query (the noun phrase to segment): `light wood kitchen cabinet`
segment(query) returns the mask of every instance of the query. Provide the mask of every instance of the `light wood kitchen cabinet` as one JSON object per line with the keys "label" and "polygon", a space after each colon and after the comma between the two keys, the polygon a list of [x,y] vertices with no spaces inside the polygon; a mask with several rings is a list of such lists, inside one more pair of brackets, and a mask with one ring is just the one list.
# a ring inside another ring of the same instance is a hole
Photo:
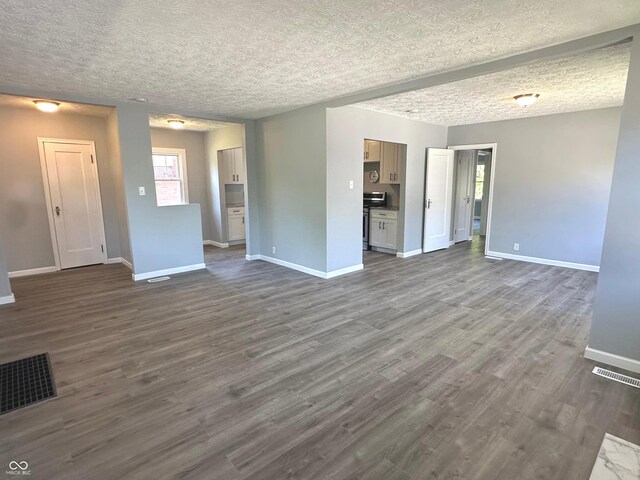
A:
{"label": "light wood kitchen cabinet", "polygon": [[378,210],[372,209],[370,215],[369,242],[371,246],[383,248],[391,250],[397,250],[397,211],[387,210]]}
{"label": "light wood kitchen cabinet", "polygon": [[381,158],[381,154],[382,142],[374,140],[365,140],[364,145],[364,162],[380,162]]}
{"label": "light wood kitchen cabinet", "polygon": [[381,142],[382,144],[381,173],[380,171],[380,183],[385,184],[401,184],[400,171],[400,164],[401,146],[400,144],[385,142]]}
{"label": "light wood kitchen cabinet", "polygon": [[231,207],[227,209],[227,221],[228,233],[227,237],[228,241],[244,240],[246,236],[245,223],[244,207]]}
{"label": "light wood kitchen cabinet", "polygon": [[220,175],[224,184],[244,184],[245,180],[244,164],[243,157],[243,152],[242,148],[236,148],[219,151],[219,163]]}

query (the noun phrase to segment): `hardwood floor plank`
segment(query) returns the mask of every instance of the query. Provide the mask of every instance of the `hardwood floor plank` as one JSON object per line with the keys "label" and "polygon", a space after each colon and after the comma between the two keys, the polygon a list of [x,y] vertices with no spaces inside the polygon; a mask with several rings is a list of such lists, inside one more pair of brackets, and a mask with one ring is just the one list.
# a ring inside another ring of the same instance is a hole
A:
{"label": "hardwood floor plank", "polygon": [[162,283],[131,282],[129,270],[120,265],[100,265],[11,280],[18,303],[0,307],[0,363],[49,351],[59,395],[55,398],[0,417],[0,462],[27,460],[35,478],[104,479],[255,479],[408,480],[446,478],[473,479],[587,479],[605,431],[640,444],[640,391],[590,374],[594,363],[583,358],[597,278],[595,273],[510,261],[484,259],[479,243],[460,243],[447,250],[403,259],[375,252],[365,252],[365,270],[326,281],[264,262],[245,262],[243,247],[205,248],[206,270],[176,276]]}

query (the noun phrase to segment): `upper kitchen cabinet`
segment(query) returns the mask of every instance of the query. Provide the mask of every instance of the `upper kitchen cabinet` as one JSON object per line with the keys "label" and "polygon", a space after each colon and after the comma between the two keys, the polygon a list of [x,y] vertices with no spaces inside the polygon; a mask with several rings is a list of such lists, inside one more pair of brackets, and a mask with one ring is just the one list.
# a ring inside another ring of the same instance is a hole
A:
{"label": "upper kitchen cabinet", "polygon": [[402,145],[388,142],[382,142],[382,152],[380,178],[380,183],[385,184],[401,184],[400,167],[401,162],[400,159],[402,151]]}
{"label": "upper kitchen cabinet", "polygon": [[245,180],[245,176],[243,156],[243,152],[242,148],[236,148],[219,151],[219,162],[220,176],[224,184],[244,184]]}
{"label": "upper kitchen cabinet", "polygon": [[374,140],[365,140],[364,145],[364,162],[380,162],[381,158],[382,142]]}

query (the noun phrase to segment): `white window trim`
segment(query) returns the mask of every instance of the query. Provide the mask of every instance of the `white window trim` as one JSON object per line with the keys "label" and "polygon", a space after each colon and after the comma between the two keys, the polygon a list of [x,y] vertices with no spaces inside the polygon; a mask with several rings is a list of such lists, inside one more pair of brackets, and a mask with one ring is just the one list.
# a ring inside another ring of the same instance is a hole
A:
{"label": "white window trim", "polygon": [[[183,204],[189,204],[188,184],[187,167],[186,150],[177,148],[168,148],[152,147],[152,154],[165,155],[177,155],[179,159],[179,166],[181,174],[182,179],[182,183],[184,190],[184,200]],[[154,173],[154,187],[156,181]],[[156,204],[157,202],[157,196],[156,198]],[[171,205],[165,205],[168,206],[173,206]]]}

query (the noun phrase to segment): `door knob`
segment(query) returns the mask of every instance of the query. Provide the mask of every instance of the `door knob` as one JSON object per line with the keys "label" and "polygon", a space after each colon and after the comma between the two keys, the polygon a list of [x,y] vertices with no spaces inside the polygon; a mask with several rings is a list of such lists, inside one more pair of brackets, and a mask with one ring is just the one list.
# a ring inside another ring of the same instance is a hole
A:
{"label": "door knob", "polygon": [[59,216],[60,216],[60,211],[61,211],[59,206],[56,206],[55,209],[56,215]]}

